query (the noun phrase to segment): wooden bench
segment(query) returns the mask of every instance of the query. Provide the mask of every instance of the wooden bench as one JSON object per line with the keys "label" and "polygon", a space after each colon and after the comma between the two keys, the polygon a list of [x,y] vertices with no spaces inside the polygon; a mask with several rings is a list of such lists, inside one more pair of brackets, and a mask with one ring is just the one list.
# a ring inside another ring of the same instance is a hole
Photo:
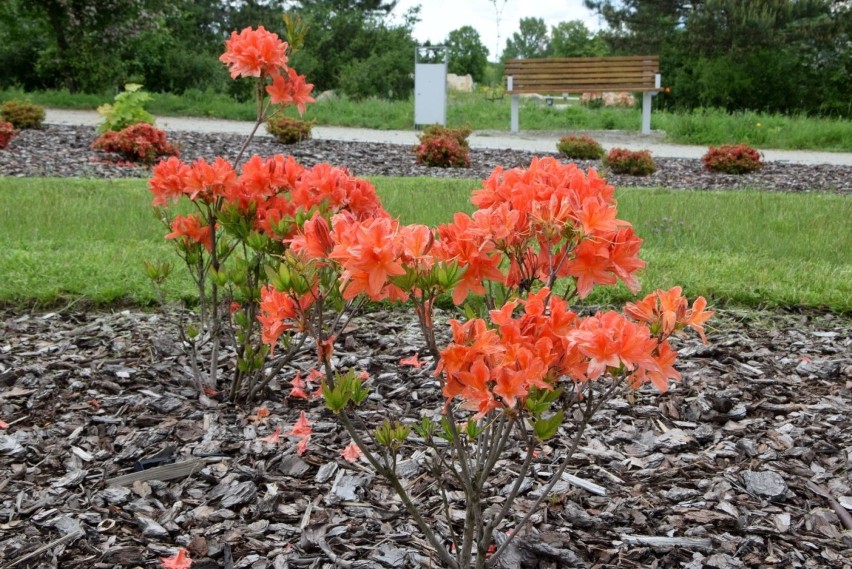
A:
{"label": "wooden bench", "polygon": [[620,56],[616,57],[515,59],[506,61],[504,72],[507,82],[507,93],[512,95],[511,108],[511,132],[518,132],[519,95],[532,93],[547,94],[617,92],[622,91],[643,93],[642,134],[650,134],[651,98],[660,91],[659,56]]}

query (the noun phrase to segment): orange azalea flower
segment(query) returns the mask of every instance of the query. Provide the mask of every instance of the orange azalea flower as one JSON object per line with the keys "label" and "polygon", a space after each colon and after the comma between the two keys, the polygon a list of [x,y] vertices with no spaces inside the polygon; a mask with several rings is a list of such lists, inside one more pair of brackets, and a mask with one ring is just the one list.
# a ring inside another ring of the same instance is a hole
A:
{"label": "orange azalea flower", "polygon": [[227,188],[236,181],[237,176],[231,163],[218,156],[212,164],[201,158],[192,163],[185,175],[185,191],[192,201],[200,197],[207,202],[216,197],[225,195]]}
{"label": "orange azalea flower", "polygon": [[419,369],[424,366],[424,362],[418,359],[419,353],[415,353],[415,354],[409,357],[403,358],[399,361],[399,365],[406,366],[410,366]]}
{"label": "orange azalea flower", "polygon": [[350,462],[356,462],[362,455],[360,448],[352,441],[345,449],[341,451],[340,455],[346,460]]}
{"label": "orange azalea flower", "polygon": [[585,235],[600,234],[612,232],[617,230],[619,224],[623,225],[628,223],[616,219],[617,209],[612,205],[607,203],[599,198],[589,197],[582,201],[582,206],[578,213],[578,220]]}
{"label": "orange azalea flower", "polygon": [[626,227],[618,230],[611,238],[609,257],[611,271],[626,284],[629,290],[635,294],[641,287],[635,273],[647,265],[637,256],[643,240],[635,235],[631,227]]}
{"label": "orange azalea flower", "polygon": [[148,182],[149,190],[154,196],[152,204],[155,206],[166,206],[170,200],[175,203],[184,193],[186,186],[186,178],[191,168],[175,157],[171,157],[164,161],[161,161],[154,166],[151,179]]}
{"label": "orange azalea flower", "polygon": [[166,558],[161,558],[161,565],[162,569],[191,569],[192,561],[187,550],[181,547],[177,549],[177,553],[175,556]]}
{"label": "orange azalea flower", "polygon": [[710,317],[714,315],[715,311],[706,311],[706,301],[704,297],[698,297],[695,300],[691,309],[687,311],[683,322],[698,333],[704,343],[708,343],[704,333],[703,323],[707,321]]}
{"label": "orange azalea flower", "polygon": [[312,427],[306,416],[305,412],[304,410],[300,412],[300,417],[294,425],[292,429],[286,434],[289,436],[293,436],[306,437],[312,434]]}
{"label": "orange azalea flower", "polygon": [[261,291],[260,314],[256,317],[261,324],[262,342],[272,347],[273,349],[282,333],[294,327],[293,322],[299,316],[299,306],[291,296],[286,293],[278,291],[272,286],[267,285]]}
{"label": "orange azalea flower", "polygon": [[576,278],[577,293],[580,299],[586,298],[596,284],[610,285],[616,283],[616,277],[609,272],[610,265],[609,252],[606,244],[587,240],[580,243],[575,252],[575,258],[566,263],[565,273]]}
{"label": "orange azalea flower", "polygon": [[232,79],[239,77],[258,77],[271,75],[275,73],[281,68],[287,68],[287,53],[288,44],[280,40],[277,34],[269,32],[261,25],[256,31],[248,27],[239,32],[232,32],[230,39],[226,41],[226,51],[219,59],[228,66]]}
{"label": "orange azalea flower", "polygon": [[286,75],[281,73],[277,73],[273,74],[273,83],[265,88],[270,97],[271,104],[295,104],[301,116],[306,112],[306,104],[316,102],[310,95],[313,88],[313,84],[307,84],[304,75],[298,75],[294,69],[291,68],[286,71]]}
{"label": "orange azalea flower", "polygon": [[326,259],[334,246],[329,229],[328,223],[317,210],[309,221],[305,222],[301,233],[289,241],[294,252],[303,252],[313,259]]}
{"label": "orange azalea flower", "polygon": [[176,216],[171,225],[172,232],[166,235],[164,239],[175,239],[183,237],[186,244],[195,243],[201,244],[210,252],[212,252],[212,233],[209,225],[202,225],[202,221],[199,215],[194,213],[187,216]]}
{"label": "orange azalea flower", "polygon": [[499,396],[509,408],[514,408],[518,398],[522,399],[526,397],[528,389],[525,384],[524,373],[508,369],[504,366],[495,370],[496,380],[496,384],[493,390],[495,395]]}

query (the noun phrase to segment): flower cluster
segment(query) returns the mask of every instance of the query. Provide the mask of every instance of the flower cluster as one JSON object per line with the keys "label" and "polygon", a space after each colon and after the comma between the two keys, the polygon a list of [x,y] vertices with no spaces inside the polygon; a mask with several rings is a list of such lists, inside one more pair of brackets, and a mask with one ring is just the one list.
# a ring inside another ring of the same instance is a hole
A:
{"label": "flower cluster", "polygon": [[710,147],[707,152],[702,158],[705,168],[709,171],[726,173],[731,174],[743,174],[752,172],[761,169],[763,165],[760,152],[746,144],[739,144],[735,145],[723,145],[719,147]]}
{"label": "flower cluster", "polygon": [[608,167],[613,173],[620,174],[625,174],[637,176],[644,176],[649,175],[656,171],[656,165],[649,150],[636,151],[620,148],[612,148],[603,159],[604,165]]}
{"label": "flower cluster", "polygon": [[[452,321],[453,342],[442,351],[437,373],[445,373],[444,393],[448,405],[455,398],[461,399],[463,408],[476,411],[475,420],[494,409],[516,409],[519,402],[523,402],[533,388],[552,391],[561,377],[581,384],[608,375],[615,377],[623,373],[634,388],[650,380],[660,391],[667,391],[669,380],[681,378],[673,366],[676,354],[666,339],[676,330],[688,326],[703,332],[702,325],[714,312],[703,311],[707,303],[700,296],[689,310],[679,287],[666,291],[657,291],[636,305],[629,305],[625,315],[611,311],[582,318],[569,309],[567,303],[544,288],[522,300],[515,300],[490,313],[491,328],[484,319],[474,319],[467,322]],[[522,308],[520,315],[513,314],[520,304]]]}
{"label": "flower cluster", "polygon": [[226,40],[226,51],[219,59],[228,66],[232,78],[243,77],[253,77],[264,82],[265,90],[269,95],[272,104],[295,105],[300,114],[304,114],[307,104],[315,101],[310,95],[314,85],[306,83],[305,75],[298,75],[294,69],[288,67],[288,44],[280,40],[277,34],[267,31],[262,25],[255,29],[248,27],[239,32],[232,32],[230,39]]}
{"label": "flower cluster", "polygon": [[5,149],[8,145],[12,138],[16,135],[16,131],[14,127],[10,122],[0,121],[0,150]]}
{"label": "flower cluster", "polygon": [[448,129],[435,124],[426,128],[419,138],[420,144],[414,148],[418,163],[433,167],[470,167],[469,150],[467,139],[470,133],[470,129]]}
{"label": "flower cluster", "polygon": [[146,123],[137,123],[117,132],[113,131],[106,132],[95,140],[92,144],[92,149],[119,154],[128,161],[151,165],[163,157],[180,155],[178,149],[168,142],[164,131]]}
{"label": "flower cluster", "polygon": [[557,149],[559,153],[571,159],[580,160],[596,160],[602,158],[604,154],[604,149],[598,142],[591,137],[586,135],[568,135],[560,139],[557,144]]}

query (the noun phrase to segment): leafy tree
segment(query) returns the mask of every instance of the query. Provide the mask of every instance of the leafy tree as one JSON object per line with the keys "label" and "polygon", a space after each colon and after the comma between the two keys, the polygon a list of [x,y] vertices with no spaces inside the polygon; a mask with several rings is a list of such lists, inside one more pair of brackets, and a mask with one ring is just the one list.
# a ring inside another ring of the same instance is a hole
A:
{"label": "leafy tree", "polygon": [[[343,10],[337,6],[342,0],[316,0],[312,2],[305,1],[302,8],[295,11],[308,25],[304,47],[293,56],[292,63],[300,73],[305,73],[317,91],[337,89],[356,97],[373,96],[399,98],[407,98],[413,90],[413,62],[416,43],[411,35],[411,30],[417,19],[417,10],[409,11],[402,24],[387,22],[387,13],[381,9],[362,11],[354,8]],[[363,5],[378,4],[364,0]]]}
{"label": "leafy tree", "polygon": [[512,34],[514,35],[508,40],[502,56],[503,61],[510,59],[521,58],[529,58],[544,57],[548,55],[550,48],[547,26],[542,18],[521,18],[519,26],[519,31]]}
{"label": "leafy tree", "polygon": [[607,55],[609,49],[605,41],[600,37],[592,33],[581,20],[573,20],[560,23],[551,27],[550,56],[555,57],[591,57]]}
{"label": "leafy tree", "polygon": [[475,82],[484,82],[487,65],[488,50],[483,44],[477,31],[471,26],[464,26],[449,33],[445,43],[449,51],[449,72],[461,75],[470,74]]}

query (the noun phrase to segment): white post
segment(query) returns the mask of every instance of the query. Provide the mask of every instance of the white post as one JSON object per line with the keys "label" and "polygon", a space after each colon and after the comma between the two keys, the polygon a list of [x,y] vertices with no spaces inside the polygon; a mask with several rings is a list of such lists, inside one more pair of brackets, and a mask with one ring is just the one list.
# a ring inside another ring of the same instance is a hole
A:
{"label": "white post", "polygon": [[511,115],[510,128],[511,132],[519,132],[519,96],[516,94],[512,95],[511,104]]}
{"label": "white post", "polygon": [[644,136],[650,134],[651,130],[651,102],[654,94],[650,92],[643,93],[642,118],[642,123],[641,132]]}
{"label": "white post", "polygon": [[[510,132],[518,132],[519,128],[519,95],[513,94],[511,98]],[[507,89],[510,93],[513,89],[513,76],[508,76],[507,81]]]}

